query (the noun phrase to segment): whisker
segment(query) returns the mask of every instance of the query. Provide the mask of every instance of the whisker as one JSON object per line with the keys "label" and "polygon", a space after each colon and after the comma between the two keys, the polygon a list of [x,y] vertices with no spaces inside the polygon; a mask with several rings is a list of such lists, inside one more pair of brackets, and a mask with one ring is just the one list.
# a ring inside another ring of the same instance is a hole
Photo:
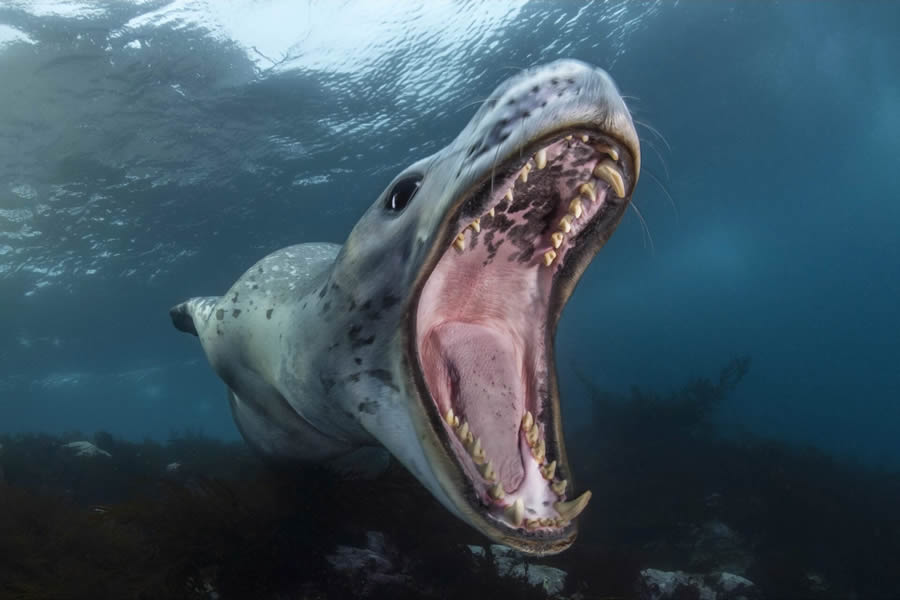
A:
{"label": "whisker", "polygon": [[650,131],[656,135],[664,144],[670,153],[672,151],[671,147],[665,137],[656,129],[647,123],[636,119],[634,120],[634,124],[642,126]]}
{"label": "whisker", "polygon": [[660,188],[666,197],[675,215],[676,224],[679,224],[680,218],[680,214],[674,199],[664,185],[652,171],[644,169],[644,171]]}
{"label": "whisker", "polygon": [[499,143],[496,148],[494,157],[492,162],[491,171],[491,199],[493,199],[494,192],[494,188],[495,172],[496,163],[499,153],[501,145]]}
{"label": "whisker", "polygon": [[479,105],[486,101],[490,97],[485,97],[485,98],[478,100],[471,101],[457,108],[457,112],[461,111],[468,108],[472,106]]}
{"label": "whisker", "polygon": [[666,181],[670,180],[670,176],[668,166],[663,156],[656,146],[652,142],[652,141],[646,138],[640,138],[640,142],[642,146],[646,145],[654,152],[659,159],[663,167],[665,175]]}
{"label": "whisker", "polygon": [[646,233],[647,238],[649,241],[649,245],[651,254],[655,254],[655,248],[649,228],[645,219],[634,201],[629,203],[634,210],[639,219],[642,226],[642,234]]}

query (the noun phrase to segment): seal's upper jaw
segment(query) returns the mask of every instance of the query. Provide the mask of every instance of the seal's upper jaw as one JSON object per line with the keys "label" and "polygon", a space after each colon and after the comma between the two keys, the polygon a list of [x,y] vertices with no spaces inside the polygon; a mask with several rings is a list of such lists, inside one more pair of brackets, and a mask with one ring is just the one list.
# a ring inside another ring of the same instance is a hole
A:
{"label": "seal's upper jaw", "polygon": [[[457,162],[454,178],[444,170],[441,183],[452,191],[452,204],[445,210],[431,256],[422,267],[416,289],[408,335],[413,376],[425,416],[418,427],[423,449],[442,488],[443,502],[492,539],[532,554],[558,553],[575,541],[575,519],[586,506],[591,493],[575,495],[563,440],[552,342],[558,317],[580,274],[615,228],[631,196],[639,168],[639,146],[627,111],[607,74],[583,64],[567,61],[524,74],[500,87],[468,126],[467,159]],[[451,156],[460,152],[460,137],[446,152]]]}

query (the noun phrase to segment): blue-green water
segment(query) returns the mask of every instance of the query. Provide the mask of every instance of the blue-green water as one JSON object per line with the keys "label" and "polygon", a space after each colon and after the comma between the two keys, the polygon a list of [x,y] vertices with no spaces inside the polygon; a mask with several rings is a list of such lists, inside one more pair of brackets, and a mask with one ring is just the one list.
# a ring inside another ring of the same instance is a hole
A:
{"label": "blue-green water", "polygon": [[900,461],[896,432],[900,423],[900,316],[900,207],[895,172],[900,125],[898,6],[893,3],[591,3],[519,2],[406,4],[388,13],[368,3],[6,2],[0,5],[0,326],[0,431],[108,430],[131,438],[164,437],[173,429],[193,428],[215,436],[236,437],[220,386],[194,344],[170,329],[165,309],[188,296],[220,293],[254,260],[281,246],[304,241],[342,241],[360,214],[399,168],[449,142],[496,84],[520,68],[562,57],[578,57],[610,70],[641,124],[646,171],[634,199],[646,225],[633,210],[593,264],[565,312],[557,340],[566,414],[577,415],[585,401],[571,367],[589,369],[599,386],[616,391],[635,385],[664,390],[715,370],[735,354],[752,356],[752,372],[723,409],[722,419],[758,431],[877,461]]}

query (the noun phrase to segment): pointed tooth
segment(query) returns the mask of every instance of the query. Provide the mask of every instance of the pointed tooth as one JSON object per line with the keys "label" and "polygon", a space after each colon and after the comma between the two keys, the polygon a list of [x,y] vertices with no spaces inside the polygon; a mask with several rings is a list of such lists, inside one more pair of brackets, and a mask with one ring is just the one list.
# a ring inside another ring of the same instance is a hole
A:
{"label": "pointed tooth", "polygon": [[529,170],[527,167],[529,165],[525,164],[527,165],[521,170],[519,174],[519,178],[523,183],[527,183]]}
{"label": "pointed tooth", "polygon": [[565,479],[555,481],[551,484],[551,488],[558,496],[562,496],[565,493],[567,485],[567,480]]}
{"label": "pointed tooth", "polygon": [[545,440],[542,438],[537,440],[536,444],[534,446],[533,454],[538,463],[543,464],[546,456],[546,449]]}
{"label": "pointed tooth", "polygon": [[488,214],[492,217],[496,216],[495,215],[495,209],[496,208],[492,207],[491,208],[488,212]]}
{"label": "pointed tooth", "polygon": [[453,426],[454,422],[454,414],[451,406],[447,411],[444,416],[444,420],[448,425]]}
{"label": "pointed tooth", "polygon": [[581,141],[585,143],[586,143],[590,140],[589,139],[588,135],[584,134],[581,137]]}
{"label": "pointed tooth", "polygon": [[498,482],[488,490],[491,497],[495,499],[502,500],[505,496],[505,491],[503,488],[502,483]]}
{"label": "pointed tooth", "polygon": [[458,417],[459,416],[454,416],[453,422],[453,426],[454,428],[458,428],[460,425],[460,421]]}
{"label": "pointed tooth", "polygon": [[596,202],[597,199],[595,189],[593,183],[589,182],[580,184],[582,185],[579,188],[579,193],[584,196],[588,197],[592,202]]}
{"label": "pointed tooth", "polygon": [[523,416],[522,423],[522,427],[526,432],[530,430],[534,424],[534,420],[533,415],[530,411],[526,411]]}
{"label": "pointed tooth", "polygon": [[471,228],[476,232],[480,232],[480,219],[476,219],[468,226]]}
{"label": "pointed tooth", "polygon": [[571,230],[572,216],[569,214],[565,214],[561,219],[559,223],[560,230],[568,234]]}
{"label": "pointed tooth", "polygon": [[624,184],[622,176],[614,164],[608,161],[603,161],[596,166],[593,171],[594,176],[607,182],[619,198],[624,198],[625,194]]}
{"label": "pointed tooth", "polygon": [[564,234],[558,231],[551,234],[551,242],[554,248],[557,249],[560,247],[564,239]]}
{"label": "pointed tooth", "polygon": [[492,461],[488,461],[483,467],[481,472],[485,479],[492,483],[497,482],[497,476],[494,465]]}
{"label": "pointed tooth", "polygon": [[524,517],[524,503],[522,498],[517,498],[513,504],[506,509],[505,515],[515,527],[521,527]]}
{"label": "pointed tooth", "polygon": [[549,481],[553,479],[555,472],[557,464],[556,459],[548,464],[541,468],[541,472],[544,478]]}
{"label": "pointed tooth", "polygon": [[545,266],[550,266],[557,256],[556,250],[549,250],[544,253],[543,258]]}
{"label": "pointed tooth", "polygon": [[470,446],[474,443],[474,435],[470,428],[466,435],[465,441],[465,445]]}
{"label": "pointed tooth", "polygon": [[573,137],[572,135],[568,135],[564,138],[568,141],[570,141],[574,138]]}
{"label": "pointed tooth", "polygon": [[569,209],[569,213],[573,215],[576,219],[582,216],[583,208],[580,199],[577,197],[570,202]]}
{"label": "pointed tooth", "polygon": [[535,156],[535,162],[538,169],[545,169],[547,162],[547,156],[546,149],[542,149],[537,152]]}
{"label": "pointed tooth", "polygon": [[458,437],[463,441],[465,441],[469,432],[469,426],[466,420],[460,427],[457,432]]}
{"label": "pointed tooth", "polygon": [[540,436],[540,430],[538,424],[534,423],[530,429],[526,433],[526,439],[529,444],[529,446],[534,447],[538,440]]}
{"label": "pointed tooth", "polygon": [[564,519],[571,521],[575,519],[584,509],[587,505],[592,495],[590,491],[585,491],[584,493],[574,500],[565,502],[558,502],[554,504],[554,507]]}
{"label": "pointed tooth", "polygon": [[482,464],[485,462],[486,456],[481,443],[481,439],[479,436],[475,441],[471,451],[471,454],[476,464]]}
{"label": "pointed tooth", "polygon": [[510,190],[509,188],[504,196],[504,197],[508,202],[512,202],[513,200],[513,191],[511,187]]}
{"label": "pointed tooth", "polygon": [[598,144],[594,146],[596,151],[607,154],[614,161],[618,161],[619,157],[618,151],[610,146],[603,144]]}
{"label": "pointed tooth", "polygon": [[465,240],[464,233],[460,232],[453,243],[454,247],[461,251],[465,250]]}

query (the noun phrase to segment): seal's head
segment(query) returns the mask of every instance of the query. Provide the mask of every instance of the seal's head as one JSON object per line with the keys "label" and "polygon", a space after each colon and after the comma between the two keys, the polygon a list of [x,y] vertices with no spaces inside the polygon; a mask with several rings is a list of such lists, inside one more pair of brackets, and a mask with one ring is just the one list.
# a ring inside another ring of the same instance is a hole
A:
{"label": "seal's head", "polygon": [[397,404],[362,424],[411,470],[447,508],[492,539],[530,554],[549,554],[565,550],[576,538],[576,518],[589,502],[590,491],[577,495],[564,445],[553,344],[559,314],[587,265],[613,232],[629,201],[640,171],[640,148],[631,117],[611,78],[602,70],[568,59],[526,71],[500,85],[451,145],[400,173],[355,228],[334,269],[367,287],[406,291],[397,312],[389,367],[399,390]]}

